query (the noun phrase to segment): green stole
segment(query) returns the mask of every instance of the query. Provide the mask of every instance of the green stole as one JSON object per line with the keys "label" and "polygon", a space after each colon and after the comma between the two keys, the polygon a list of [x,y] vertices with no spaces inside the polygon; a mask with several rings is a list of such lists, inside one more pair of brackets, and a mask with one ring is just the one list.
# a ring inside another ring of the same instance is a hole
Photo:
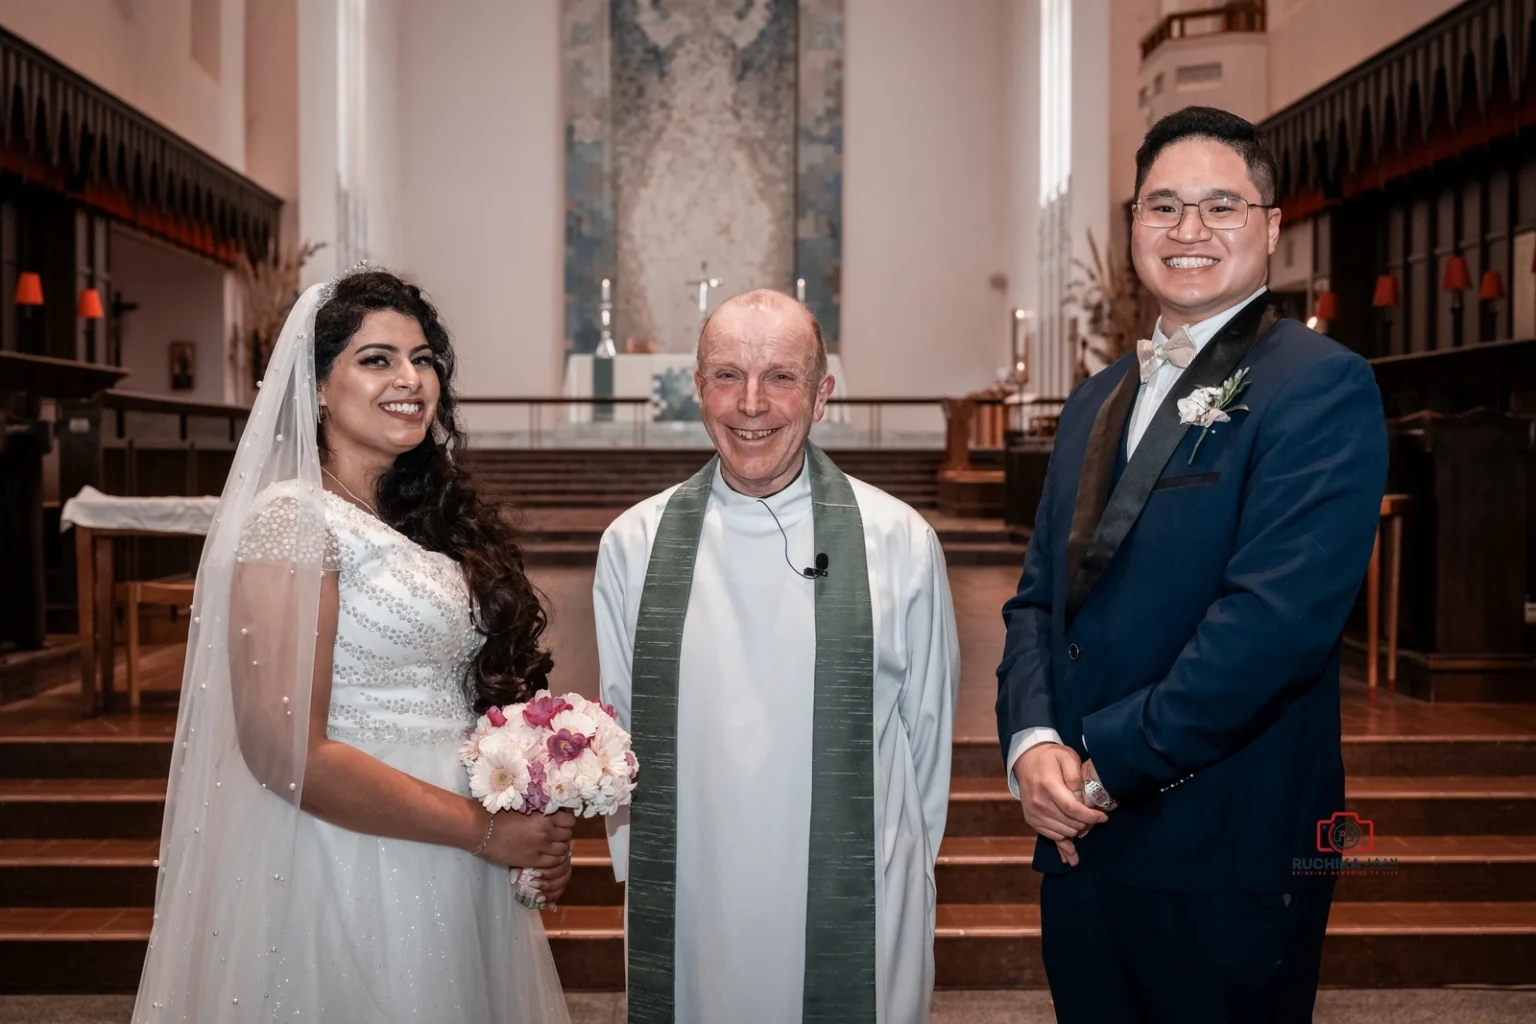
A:
{"label": "green stole", "polygon": [[[815,551],[828,554],[830,572],[815,582],[815,654],[812,783],[803,1012],[805,1024],[874,1024],[876,1016],[873,685],[874,635],[862,520],[849,480],[817,446],[808,444]],[[637,619],[632,670],[632,736],[642,775],[632,799],[627,894],[628,1019],[633,1024],[670,1024],[674,1021],[677,717],[681,646],[699,539],[718,456],[676,490],[668,502],[654,540]]]}

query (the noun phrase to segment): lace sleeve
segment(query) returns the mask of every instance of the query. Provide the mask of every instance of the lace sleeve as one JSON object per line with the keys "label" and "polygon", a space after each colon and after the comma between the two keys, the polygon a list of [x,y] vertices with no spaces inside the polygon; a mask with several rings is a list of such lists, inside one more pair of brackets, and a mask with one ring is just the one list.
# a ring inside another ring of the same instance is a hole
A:
{"label": "lace sleeve", "polygon": [[248,520],[242,530],[236,552],[237,562],[288,562],[311,563],[319,561],[327,572],[337,572],[340,567],[339,547],[335,534],[325,522],[311,522],[314,516],[304,510],[300,501],[290,494],[276,497],[260,506]]}

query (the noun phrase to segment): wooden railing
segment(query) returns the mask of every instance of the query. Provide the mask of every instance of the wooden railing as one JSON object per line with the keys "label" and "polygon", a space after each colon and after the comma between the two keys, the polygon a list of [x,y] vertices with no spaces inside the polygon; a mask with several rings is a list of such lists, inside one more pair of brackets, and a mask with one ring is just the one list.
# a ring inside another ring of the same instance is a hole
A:
{"label": "wooden railing", "polygon": [[1156,49],[1169,40],[1229,33],[1253,33],[1266,31],[1266,11],[1264,2],[1242,2],[1199,10],[1183,11],[1168,15],[1149,33],[1141,40],[1141,58],[1146,61]]}
{"label": "wooden railing", "polygon": [[143,230],[228,263],[243,249],[254,257],[266,253],[278,234],[283,202],[277,196],[12,32],[0,27],[0,62],[3,66],[4,95],[0,107],[0,162],[42,185],[129,222]]}
{"label": "wooden railing", "polygon": [[251,409],[243,406],[190,400],[175,399],[152,394],[122,390],[107,390],[102,397],[103,409],[114,416],[114,436],[118,439],[127,439],[127,414],[136,412],[175,418],[180,439],[184,441],[189,439],[189,421],[194,418],[208,420],[224,420],[227,425],[227,436],[230,443],[236,442]]}

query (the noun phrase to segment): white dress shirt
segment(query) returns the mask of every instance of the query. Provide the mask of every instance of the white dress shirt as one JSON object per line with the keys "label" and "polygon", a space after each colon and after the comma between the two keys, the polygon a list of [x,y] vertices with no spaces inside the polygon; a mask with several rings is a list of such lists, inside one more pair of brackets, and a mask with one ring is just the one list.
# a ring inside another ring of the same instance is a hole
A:
{"label": "white dress shirt", "polygon": [[[1157,410],[1177,384],[1185,369],[1166,361],[1157,367],[1148,381],[1140,385],[1128,424],[1126,438],[1127,460],[1131,457]],[[1025,751],[1040,743],[1062,743],[1059,733],[1052,727],[1037,726],[1021,730],[1012,736],[1006,766],[1006,773],[1010,789],[1015,799],[1021,796],[1013,770],[1014,764]],[[1262,287],[1240,302],[1204,320],[1187,325],[1187,332],[1198,353],[1245,307],[1265,291]],[[1154,345],[1168,341],[1159,317],[1152,339]],[[1139,373],[1134,364],[1128,372]]]}

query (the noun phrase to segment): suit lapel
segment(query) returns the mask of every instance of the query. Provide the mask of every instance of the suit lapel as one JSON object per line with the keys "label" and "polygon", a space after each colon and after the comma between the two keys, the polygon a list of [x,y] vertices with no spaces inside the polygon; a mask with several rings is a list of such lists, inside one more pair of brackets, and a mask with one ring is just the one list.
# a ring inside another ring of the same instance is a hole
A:
{"label": "suit lapel", "polygon": [[[1089,465],[1095,459],[1099,428],[1107,408],[1120,398],[1130,380],[1129,396],[1120,420],[1123,428],[1140,381],[1133,367],[1096,420],[1084,464],[1068,547],[1068,619],[1074,617],[1101,578],[1144,507],[1169,458],[1180,444],[1189,426],[1179,423],[1177,401],[1199,387],[1219,386],[1280,317],[1267,292],[1245,307],[1196,357],[1158,407],[1107,500],[1102,495],[1109,483],[1109,470]],[[1090,468],[1104,476],[1096,485],[1098,500],[1085,506],[1085,486],[1090,482]],[[1117,449],[1109,448],[1106,466],[1112,468]],[[1111,443],[1118,443],[1121,434],[1117,432]]]}
{"label": "suit lapel", "polygon": [[1100,407],[1092,425],[1081,471],[1067,547],[1067,579],[1076,579],[1105,506],[1117,465],[1123,456],[1125,431],[1140,384],[1137,366],[1133,361],[1115,389]]}

